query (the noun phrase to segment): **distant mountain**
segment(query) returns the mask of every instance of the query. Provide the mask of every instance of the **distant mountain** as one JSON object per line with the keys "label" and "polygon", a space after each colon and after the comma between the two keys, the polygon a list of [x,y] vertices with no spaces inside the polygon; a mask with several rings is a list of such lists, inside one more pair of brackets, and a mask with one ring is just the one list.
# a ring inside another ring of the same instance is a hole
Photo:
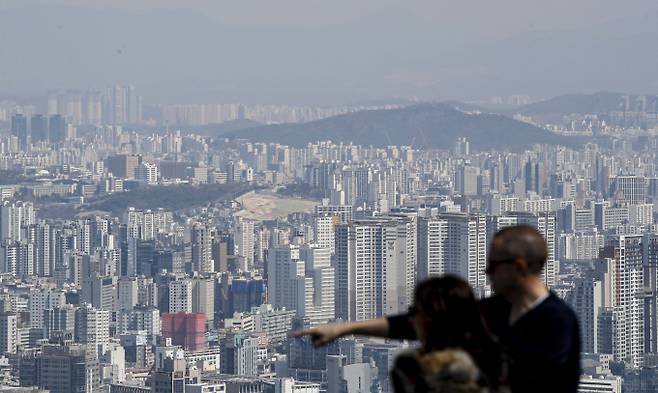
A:
{"label": "distant mountain", "polygon": [[417,104],[420,102],[416,100],[404,98],[386,98],[384,99],[377,99],[361,101],[355,102],[350,104],[349,107],[373,107],[396,106],[407,106]]}
{"label": "distant mountain", "polygon": [[[578,113],[583,114],[591,114],[604,113],[623,109],[623,100],[624,94],[611,92],[601,92],[592,94],[571,94],[558,96],[550,99],[522,106],[511,111],[511,112],[529,115],[543,115],[566,114]],[[630,104],[633,105],[633,101],[635,96],[631,96]]]}
{"label": "distant mountain", "polygon": [[482,105],[453,100],[449,100],[447,101],[443,101],[438,104],[445,105],[463,112],[470,112],[493,113],[501,113],[500,108],[489,107]]}
{"label": "distant mountain", "polygon": [[395,145],[411,145],[421,148],[451,148],[458,137],[468,137],[472,146],[481,149],[495,148],[502,149],[519,150],[537,143],[562,144],[571,144],[584,142],[579,139],[558,136],[538,127],[500,115],[490,114],[473,114],[465,113],[445,104],[422,104],[399,109],[363,111],[342,115],[303,124],[285,124],[264,126],[227,133],[226,137],[242,138],[263,142],[276,142],[297,146],[320,140],[380,146]]}
{"label": "distant mountain", "polygon": [[256,121],[245,119],[238,119],[216,124],[211,124],[204,126],[198,127],[194,130],[199,134],[211,136],[222,136],[225,134],[245,129],[257,127],[263,124]]}

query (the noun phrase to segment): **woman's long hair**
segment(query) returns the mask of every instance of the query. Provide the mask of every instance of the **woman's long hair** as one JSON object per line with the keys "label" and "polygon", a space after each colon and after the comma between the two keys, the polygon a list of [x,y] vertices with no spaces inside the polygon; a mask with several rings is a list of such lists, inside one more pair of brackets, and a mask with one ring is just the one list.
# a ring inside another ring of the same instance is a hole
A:
{"label": "woman's long hair", "polygon": [[422,351],[426,353],[453,348],[463,349],[471,355],[490,383],[496,383],[500,376],[500,360],[495,353],[500,353],[502,357],[502,351],[497,339],[490,332],[480,311],[478,302],[468,283],[459,277],[452,275],[439,276],[419,282],[415,290],[413,312],[419,312],[423,315],[427,332]]}
{"label": "woman's long hair", "polygon": [[428,337],[422,348],[427,351],[440,350],[452,347],[468,347],[471,343],[480,342],[491,337],[481,315],[477,301],[468,283],[459,277],[452,275],[443,275],[445,276],[431,278],[420,282],[415,289],[414,306],[417,312],[421,312],[428,320]]}

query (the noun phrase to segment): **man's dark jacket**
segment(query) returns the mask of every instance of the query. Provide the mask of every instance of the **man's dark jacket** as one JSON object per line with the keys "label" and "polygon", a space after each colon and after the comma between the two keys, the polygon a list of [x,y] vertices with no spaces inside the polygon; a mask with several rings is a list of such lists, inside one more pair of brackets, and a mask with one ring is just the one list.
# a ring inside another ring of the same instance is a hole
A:
{"label": "man's dark jacket", "polygon": [[[509,324],[511,304],[500,297],[494,296],[480,301],[480,308],[486,322],[492,333],[499,338],[510,359],[509,374],[509,383],[513,393],[535,392],[540,393],[576,393],[580,376],[580,338],[578,322],[573,310],[551,291],[547,298],[525,314],[512,325]],[[410,317],[405,314],[388,317],[390,338],[415,340],[415,333]]]}

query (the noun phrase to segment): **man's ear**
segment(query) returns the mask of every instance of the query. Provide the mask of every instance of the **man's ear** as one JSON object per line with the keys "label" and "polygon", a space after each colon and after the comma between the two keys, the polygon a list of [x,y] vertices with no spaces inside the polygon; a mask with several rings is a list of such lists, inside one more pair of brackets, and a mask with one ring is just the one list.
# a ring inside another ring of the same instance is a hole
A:
{"label": "man's ear", "polygon": [[521,258],[516,258],[513,263],[516,268],[521,274],[526,275],[530,272],[529,271],[527,261]]}

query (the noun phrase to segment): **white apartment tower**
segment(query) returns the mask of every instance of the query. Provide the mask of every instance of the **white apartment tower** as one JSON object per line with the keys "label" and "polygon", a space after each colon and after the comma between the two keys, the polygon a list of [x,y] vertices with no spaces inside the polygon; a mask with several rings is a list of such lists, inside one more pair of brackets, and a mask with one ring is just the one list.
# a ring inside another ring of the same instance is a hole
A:
{"label": "white apartment tower", "polygon": [[214,264],[212,258],[212,232],[208,226],[200,223],[195,223],[191,230],[192,254],[192,264],[194,270],[200,273],[205,273],[214,271]]}
{"label": "white apartment tower", "polygon": [[35,223],[35,211],[31,202],[12,202],[6,201],[0,205],[0,243],[1,243],[8,239],[14,241],[18,241],[23,240],[24,231],[21,229]]}
{"label": "white apartment tower", "polygon": [[[311,326],[323,324],[333,321],[335,318],[335,270],[331,263],[331,253],[329,248],[323,247],[317,245],[305,244],[300,249],[300,258],[304,261],[305,271],[305,278],[311,278],[312,286],[310,308],[307,301],[303,304],[307,305],[303,316],[308,317]],[[308,280],[303,280],[305,290],[307,287]],[[308,297],[304,296],[305,301]]]}
{"label": "white apartment tower", "polygon": [[460,213],[446,213],[435,217],[421,218],[418,225],[418,275],[420,279],[448,273],[457,275],[468,281],[471,286],[481,295],[487,294],[489,290],[486,277],[487,240],[486,221],[483,215]]}
{"label": "white apartment tower", "polygon": [[413,218],[405,217],[388,217],[379,219],[359,220],[336,226],[336,316],[345,320],[365,320],[403,311],[408,307],[415,280],[416,255],[417,251],[416,245],[415,222]]}
{"label": "white apartment tower", "polygon": [[18,322],[17,315],[13,313],[0,313],[0,353],[16,353],[18,343],[17,340]]}
{"label": "white apartment tower", "polygon": [[325,215],[315,215],[313,222],[313,229],[315,237],[315,243],[320,247],[329,249],[331,254],[335,254],[335,226],[339,220],[335,217],[327,214]]}
{"label": "white apartment tower", "polygon": [[295,310],[298,317],[306,319],[309,325],[314,326],[335,320],[335,274],[334,269],[331,265],[331,257],[329,249],[313,244],[305,244],[301,246],[289,244],[277,247],[269,248],[267,265],[268,269],[269,300],[274,307]]}
{"label": "white apartment tower", "polygon": [[75,311],[75,338],[76,342],[97,346],[107,344],[110,336],[110,310],[100,310],[93,308],[90,304],[85,304]]}
{"label": "white apartment tower", "polygon": [[65,295],[63,291],[57,289],[45,288],[35,288],[30,290],[29,297],[30,321],[30,327],[36,329],[44,329],[44,310],[51,310],[57,307],[63,307],[66,303]]}
{"label": "white apartment tower", "polygon": [[644,327],[644,299],[645,291],[643,270],[643,247],[641,234],[631,236],[620,236],[615,240],[616,256],[619,273],[619,280],[617,308],[621,315],[624,328],[626,347],[619,350],[620,360],[624,361],[633,368],[641,367],[643,362],[645,331]]}
{"label": "white apartment tower", "polygon": [[528,225],[537,229],[544,238],[547,244],[548,254],[547,261],[542,276],[547,286],[551,287],[556,284],[556,275],[558,269],[556,259],[558,242],[556,236],[556,217],[554,212],[537,213],[517,212],[509,212],[499,216],[488,217],[487,232],[487,245],[491,242],[495,233],[503,228],[516,225]]}
{"label": "white apartment tower", "polygon": [[254,221],[252,220],[240,218],[236,222],[234,227],[235,243],[235,254],[243,258],[243,263],[241,267],[242,271],[248,271],[253,267],[254,259],[254,249],[255,245],[254,228]]}
{"label": "white apartment tower", "polygon": [[152,184],[158,182],[160,176],[158,166],[155,164],[144,161],[140,163],[136,170],[136,179],[145,182]]}
{"label": "white apartment tower", "polygon": [[193,284],[191,280],[187,279],[180,279],[182,280],[171,281],[169,284],[169,313],[176,313],[180,312],[189,313],[193,313]]}
{"label": "white apartment tower", "polygon": [[298,277],[305,278],[305,270],[304,261],[301,261],[299,255],[299,246],[290,244],[275,247],[271,247],[268,252],[267,261],[267,270],[268,292],[269,302],[274,306],[278,308],[284,307],[291,310],[297,310],[298,306],[296,293],[297,289],[296,281]]}

